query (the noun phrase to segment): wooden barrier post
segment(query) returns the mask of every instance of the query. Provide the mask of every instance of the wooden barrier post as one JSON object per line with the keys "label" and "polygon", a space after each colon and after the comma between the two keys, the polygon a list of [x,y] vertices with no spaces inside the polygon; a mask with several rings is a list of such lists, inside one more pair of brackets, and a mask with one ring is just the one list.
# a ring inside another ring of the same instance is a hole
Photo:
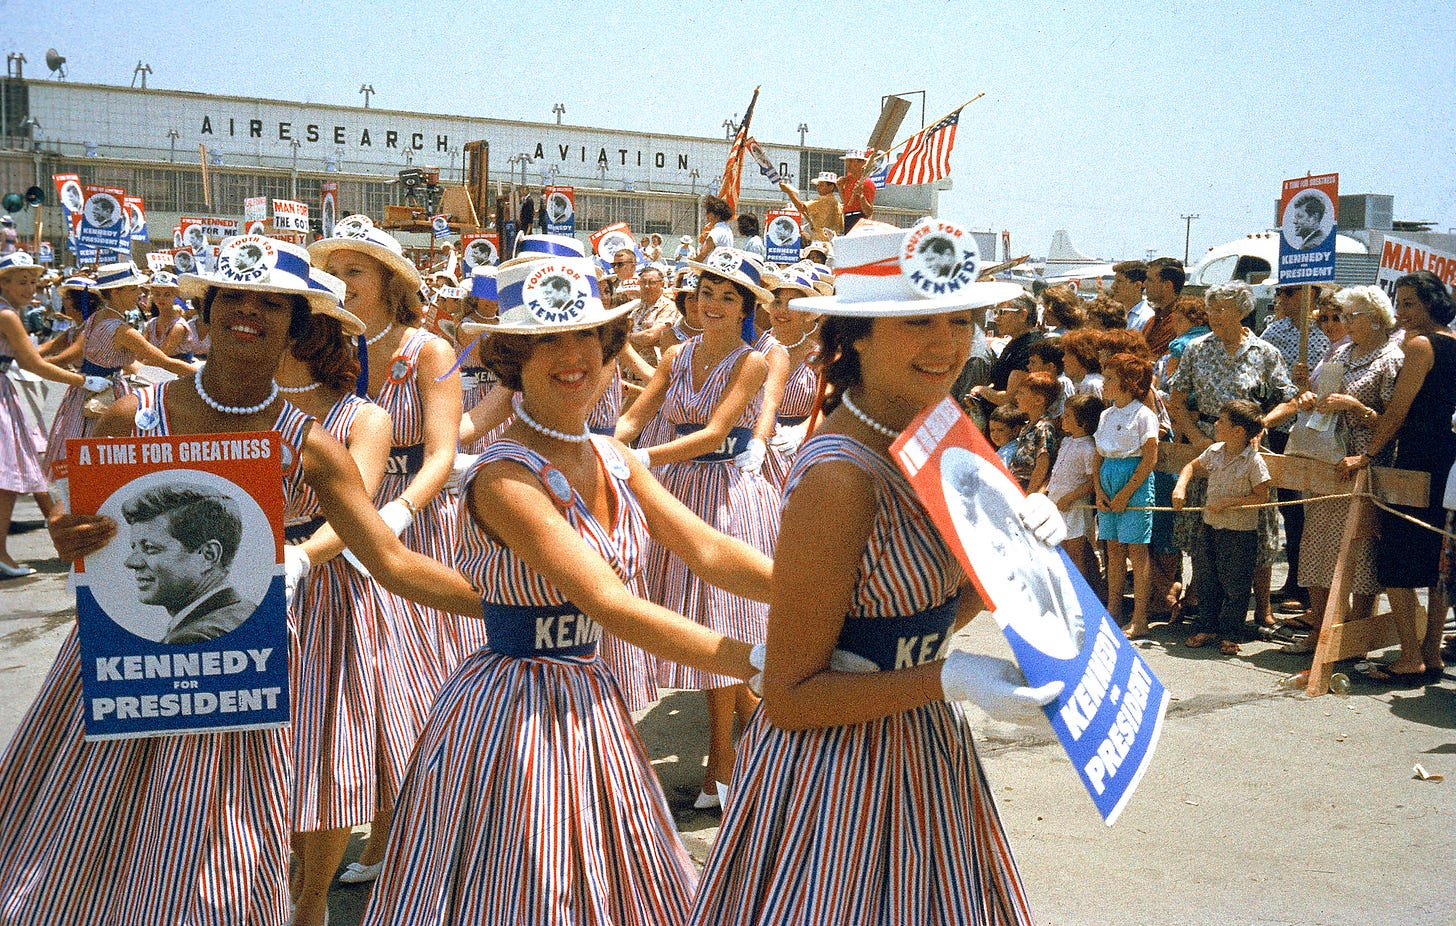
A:
{"label": "wooden barrier post", "polygon": [[[1429,473],[1383,467],[1368,468],[1357,472],[1353,482],[1341,480],[1335,465],[1317,460],[1263,452],[1261,456],[1267,464],[1274,486],[1314,496],[1354,493],[1341,542],[1320,635],[1308,676],[1306,693],[1313,698],[1328,693],[1334,663],[1370,652],[1397,642],[1389,612],[1350,621],[1352,577],[1356,565],[1351,552],[1356,540],[1373,537],[1378,528],[1377,509],[1366,493],[1377,494],[1386,505],[1423,506],[1429,500],[1430,478]],[[1157,470],[1176,474],[1198,454],[1192,445],[1160,443]],[[1444,620],[1444,595],[1441,612],[1436,611],[1433,600],[1429,620]]]}

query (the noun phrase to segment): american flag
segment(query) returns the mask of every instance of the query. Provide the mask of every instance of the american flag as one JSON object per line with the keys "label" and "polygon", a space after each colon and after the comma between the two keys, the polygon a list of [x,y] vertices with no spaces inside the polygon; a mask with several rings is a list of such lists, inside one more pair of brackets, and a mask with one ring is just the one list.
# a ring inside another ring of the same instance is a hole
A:
{"label": "american flag", "polygon": [[741,186],[741,175],[744,157],[750,140],[749,133],[751,120],[759,91],[757,87],[730,149],[721,181],[718,196],[726,201],[731,211],[736,215]]}
{"label": "american flag", "polygon": [[886,184],[910,185],[929,183],[950,174],[950,155],[955,140],[960,108],[949,115],[912,137],[886,177]]}

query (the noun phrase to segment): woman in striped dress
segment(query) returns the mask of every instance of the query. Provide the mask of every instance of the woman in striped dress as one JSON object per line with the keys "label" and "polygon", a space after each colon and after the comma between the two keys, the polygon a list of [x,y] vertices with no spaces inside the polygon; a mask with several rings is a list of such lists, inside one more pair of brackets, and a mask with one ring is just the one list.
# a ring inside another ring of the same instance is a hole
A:
{"label": "woman in striped dress", "polygon": [[[103,304],[90,315],[83,327],[81,374],[110,379],[110,389],[101,393],[119,398],[129,393],[130,387],[122,376],[123,370],[137,360],[184,377],[194,373],[194,365],[166,356],[126,322],[125,313],[136,306],[145,279],[130,261],[101,267],[91,291]],[[85,405],[96,393],[74,385],[62,398],[47,438],[46,473],[51,480],[59,477],[55,467],[65,456],[65,440],[90,436],[98,419],[86,413]]]}
{"label": "woman in striped dress", "polygon": [[790,464],[804,438],[808,419],[818,395],[819,376],[813,361],[817,359],[819,322],[816,316],[788,308],[793,297],[817,295],[812,279],[794,267],[779,273],[769,288],[774,292],[774,300],[768,311],[772,327],[765,335],[779,350],[763,351],[770,364],[763,405],[756,434],[766,440],[768,447],[763,473],[776,489],[782,490]]}
{"label": "woman in striped dress", "polygon": [[[888,452],[891,442],[922,409],[944,399],[968,356],[974,327],[971,307],[1004,300],[1006,285],[964,283],[950,296],[921,296],[901,274],[852,275],[860,267],[882,268],[901,251],[907,232],[865,220],[835,243],[841,266],[838,296],[796,300],[796,308],[831,314],[822,331],[830,394],[824,426],[802,447],[789,478],[777,557],[762,686],[765,701],[746,729],[723,826],[706,863],[691,924],[937,923],[942,924],[1030,923],[1030,912],[959,699],[971,698],[1000,718],[1037,717],[1062,685],[1027,690],[1014,663],[945,649],[951,633],[980,609],[979,598]],[[918,656],[905,666],[897,655],[907,649]],[[830,659],[838,647],[859,659]]]}
{"label": "woman in striped dress", "polygon": [[[343,859],[351,827],[370,822],[380,791],[396,794],[408,762],[415,733],[384,707],[384,689],[403,682],[385,676],[378,655],[383,591],[341,553],[344,545],[322,516],[315,492],[303,485],[297,507],[285,529],[285,540],[302,548],[314,566],[295,596],[290,610],[299,635],[295,653],[298,680],[293,689],[293,740],[292,845],[298,861],[294,880],[295,926],[324,923],[328,889]],[[352,393],[360,369],[353,343],[364,327],[356,318],[341,312],[337,315],[313,314],[307,332],[284,354],[275,380],[287,400],[322,423],[323,428],[348,449],[371,497],[378,490],[389,454],[392,426],[384,410]],[[314,271],[314,280],[344,290],[337,280]]]}
{"label": "woman in striped dress", "polygon": [[[441,563],[452,563],[455,545],[455,498],[443,490],[455,463],[462,413],[460,376],[452,370],[456,357],[450,343],[417,327],[421,319],[420,276],[393,237],[374,227],[367,217],[351,216],[338,223],[334,237],[311,244],[310,254],[326,271],[346,282],[345,307],[364,323],[366,368],[361,378],[362,395],[382,407],[394,422],[390,458],[376,497],[383,518],[397,530],[405,546]],[[392,596],[386,615],[381,657],[403,671],[410,682],[388,693],[394,701],[388,707],[418,732],[441,685],[462,658],[485,642],[478,621],[468,626],[457,617]],[[341,877],[350,882],[370,880],[378,870],[389,828],[392,794],[382,793],[365,852]]]}
{"label": "woman in striped dress", "polygon": [[143,329],[143,334],[147,341],[169,357],[191,363],[194,358],[188,347],[193,335],[191,327],[183,317],[177,302],[180,292],[176,276],[166,271],[157,271],[145,288],[153,318],[149,319]]}
{"label": "woman in striped dress", "polygon": [[691,899],[696,875],[614,679],[594,653],[603,629],[664,656],[717,674],[747,677],[749,647],[634,596],[624,584],[639,568],[648,530],[701,574],[744,595],[766,596],[770,565],[760,553],[713,530],[684,510],[622,446],[585,428],[595,384],[628,332],[621,310],[605,310],[595,296],[589,260],[561,258],[541,262],[541,277],[557,276],[575,287],[569,310],[536,313],[531,291],[518,306],[505,300],[506,280],[527,274],[502,268],[502,322],[482,358],[520,398],[515,421],[467,472],[461,512],[461,565],[482,594],[491,644],[466,660],[441,692],[420,740],[400,799],[385,864],[364,919],[365,924],[553,923],[646,926],[681,923]]}
{"label": "woman in striped dress", "polygon": [[[675,274],[672,294],[680,314],[679,320],[664,332],[655,346],[655,351],[664,355],[671,348],[701,334],[702,330],[697,308],[697,294],[698,274],[689,268],[684,268]],[[644,425],[633,446],[644,449],[672,440],[675,435],[674,429],[664,410],[660,410]],[[660,474],[662,468],[658,467],[653,472]]]}
{"label": "woman in striped dress", "polygon": [[511,415],[509,390],[499,389],[495,376],[480,363],[480,326],[491,324],[499,310],[495,267],[478,267],[465,282],[464,312],[458,329],[462,364],[463,413],[460,439],[461,451],[470,454],[480,454],[492,439],[499,436]]}
{"label": "woman in striped dress", "polygon": [[[83,742],[79,649],[73,629],[0,764],[0,920],[8,925],[69,923],[283,925],[289,920],[288,871],[289,793],[292,768],[288,728]],[[213,355],[200,373],[118,399],[98,423],[97,435],[116,436],[278,431],[295,464],[284,476],[285,503],[295,507],[301,484],[311,485],[336,528],[380,581],[397,592],[420,596],[434,606],[478,614],[478,599],[459,573],[404,549],[374,511],[347,451],[306,415],[277,395],[271,382],[282,353],[302,330],[313,306],[327,306],[332,295],[309,289],[307,279],[274,267],[260,280],[212,276],[183,278],[183,284],[196,285],[214,336]],[[116,538],[116,524],[104,517],[57,513],[50,520],[51,535],[64,561],[92,554]],[[290,583],[307,570],[307,558],[290,551],[285,558]],[[278,241],[270,245],[307,267],[307,253]],[[249,236],[232,240],[255,246],[264,239]]]}
{"label": "woman in striped dress", "polygon": [[[768,362],[745,342],[755,304],[773,298],[760,284],[763,269],[754,256],[732,249],[719,249],[718,255],[699,268],[698,307],[705,333],[667,352],[649,384],[619,423],[617,438],[631,441],[661,406],[678,435],[666,443],[637,451],[644,465],[665,465],[660,478],[665,488],[716,529],[767,553],[773,548],[778,528],[778,494],[751,464],[741,469],[735,459],[746,454],[759,413]],[[651,548],[647,569],[647,585],[654,601],[723,634],[756,643],[762,641],[766,607],[707,584],[679,558],[661,546]],[[697,807],[718,807],[733,767],[732,732],[736,716],[745,722],[757,701],[739,679],[667,661],[658,665],[660,686],[706,690],[710,730],[707,768]]]}
{"label": "woman in striped dress", "polygon": [[34,494],[44,516],[49,514],[50,498],[30,428],[23,412],[15,389],[6,373],[12,361],[28,372],[73,387],[85,387],[83,375],[65,370],[42,358],[28,336],[16,306],[27,306],[33,297],[42,271],[22,250],[0,257],[0,579],[19,578],[34,574],[35,569],[20,566],[8,552],[7,543],[15,502],[20,494]]}

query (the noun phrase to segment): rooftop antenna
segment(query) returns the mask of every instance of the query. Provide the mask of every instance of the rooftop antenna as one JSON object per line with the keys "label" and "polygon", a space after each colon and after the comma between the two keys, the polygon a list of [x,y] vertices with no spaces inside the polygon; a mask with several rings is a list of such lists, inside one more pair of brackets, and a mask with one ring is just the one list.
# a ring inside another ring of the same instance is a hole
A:
{"label": "rooftop antenna", "polygon": [[376,91],[371,84],[362,84],[358,93],[364,94],[364,108],[369,108],[370,98]]}
{"label": "rooftop antenna", "polygon": [[150,66],[139,60],[134,70],[131,88],[136,88],[138,76],[140,79],[140,89],[147,89],[147,75],[153,72]]}

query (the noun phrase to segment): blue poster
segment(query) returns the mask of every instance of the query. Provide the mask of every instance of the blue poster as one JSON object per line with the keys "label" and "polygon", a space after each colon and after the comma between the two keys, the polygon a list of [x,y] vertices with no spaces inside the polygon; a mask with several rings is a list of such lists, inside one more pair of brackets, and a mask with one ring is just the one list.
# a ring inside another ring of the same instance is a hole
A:
{"label": "blue poster", "polygon": [[66,448],[73,511],[110,516],[117,523],[117,536],[107,546],[76,564],[75,575],[85,738],[108,739],[275,727],[289,722],[289,640],[282,568],[282,447],[276,432],[224,435],[70,440]]}
{"label": "blue poster", "polygon": [[546,186],[544,191],[543,219],[546,233],[571,237],[575,235],[574,186]]}
{"label": "blue poster", "polygon": [[86,187],[86,199],[83,209],[78,237],[81,245],[94,247],[106,252],[124,251],[130,255],[130,237],[126,210],[124,205],[125,191],[120,189]]}
{"label": "blue poster", "polygon": [[917,418],[891,449],[934,522],[997,620],[1029,685],[1036,687],[1058,679],[1065,684],[1061,695],[1045,709],[1050,724],[1106,825],[1111,825],[1125,807],[1153,757],[1170,696],[1140,654],[1113,623],[1104,606],[1060,548],[1043,544],[1024,528],[1019,514],[1026,498],[993,449],[949,397]]}
{"label": "blue poster", "polygon": [[1283,286],[1334,282],[1337,238],[1338,173],[1289,179],[1283,182],[1280,203],[1280,240],[1277,284]]}
{"label": "blue poster", "polygon": [[764,239],[767,261],[779,264],[792,264],[800,259],[802,244],[802,233],[799,212],[787,210],[771,210],[765,214],[765,230]]}

